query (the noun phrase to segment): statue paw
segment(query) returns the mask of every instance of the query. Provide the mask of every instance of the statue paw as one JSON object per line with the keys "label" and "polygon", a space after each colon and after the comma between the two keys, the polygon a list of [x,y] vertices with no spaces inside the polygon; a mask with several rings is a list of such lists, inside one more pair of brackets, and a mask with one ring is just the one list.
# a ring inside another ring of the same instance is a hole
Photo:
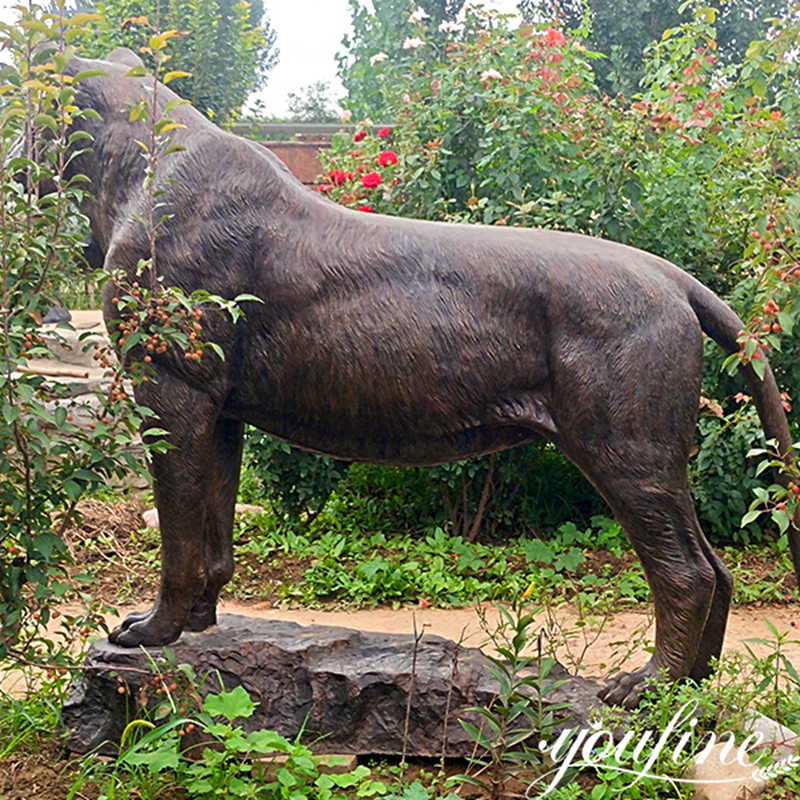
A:
{"label": "statue paw", "polygon": [[132,612],[125,618],[115,630],[122,630],[126,629],[135,623],[145,619],[152,613],[153,609],[148,610]]}
{"label": "statue paw", "polygon": [[646,690],[648,681],[657,679],[659,675],[659,666],[651,661],[642,668],[633,672],[620,672],[608,680],[605,687],[598,692],[598,696],[605,704],[620,706],[627,709],[632,709],[636,707],[644,690]]}
{"label": "statue paw", "polygon": [[217,624],[216,607],[200,599],[196,601],[187,618],[184,630],[195,632],[203,631],[212,626]]}
{"label": "statue paw", "polygon": [[142,616],[139,612],[133,621],[130,616],[109,634],[109,641],[113,644],[124,647],[153,646],[167,645],[178,639],[182,631],[182,627],[164,619],[163,615],[158,613],[157,608]]}

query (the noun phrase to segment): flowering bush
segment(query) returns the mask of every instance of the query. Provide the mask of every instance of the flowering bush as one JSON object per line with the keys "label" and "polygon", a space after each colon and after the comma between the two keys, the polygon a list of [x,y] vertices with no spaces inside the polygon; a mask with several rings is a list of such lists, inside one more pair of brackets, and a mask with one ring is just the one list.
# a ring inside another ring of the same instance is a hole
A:
{"label": "flowering bush", "polygon": [[377,211],[392,213],[392,191],[399,181],[395,176],[400,160],[397,152],[384,148],[389,146],[392,133],[391,128],[382,128],[373,134],[363,129],[353,135],[347,135],[349,150],[329,164],[324,183],[320,185],[319,191],[352,208],[369,213]]}

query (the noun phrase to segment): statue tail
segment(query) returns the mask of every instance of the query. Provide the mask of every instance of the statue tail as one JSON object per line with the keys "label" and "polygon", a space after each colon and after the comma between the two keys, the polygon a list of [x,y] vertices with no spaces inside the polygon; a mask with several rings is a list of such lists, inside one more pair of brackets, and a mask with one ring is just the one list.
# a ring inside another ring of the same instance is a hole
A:
{"label": "statue tail", "polygon": [[[697,316],[703,331],[729,353],[739,352],[738,337],[745,327],[742,321],[730,307],[711,291],[686,273],[681,273],[685,277],[683,283],[690,304]],[[794,459],[791,434],[777,384],[769,363],[765,361],[765,373],[763,379],[759,378],[750,364],[742,364],[741,370],[757,409],[766,438],[776,440],[781,454],[787,463]],[[798,507],[788,531],[788,537],[795,573],[800,588],[800,507]],[[775,477],[783,485],[787,484],[787,478],[782,474]]]}

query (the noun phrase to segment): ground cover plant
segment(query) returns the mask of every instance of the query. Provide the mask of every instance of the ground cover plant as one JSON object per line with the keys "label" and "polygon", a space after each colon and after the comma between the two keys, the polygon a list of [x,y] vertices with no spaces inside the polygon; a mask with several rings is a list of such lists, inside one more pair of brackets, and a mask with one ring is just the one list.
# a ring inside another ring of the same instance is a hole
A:
{"label": "ground cover plant", "polygon": [[[530,533],[508,542],[472,542],[439,527],[403,530],[381,527],[379,518],[372,525],[352,524],[337,517],[336,506],[321,513],[311,525],[281,519],[270,509],[239,514],[233,531],[237,569],[224,597],[243,602],[268,603],[275,606],[330,608],[367,608],[382,605],[462,606],[514,596],[535,583],[532,598],[538,601],[565,602],[580,597],[599,608],[625,608],[648,602],[649,592],[642,570],[617,522],[598,515],[585,527],[566,522],[545,538]],[[80,504],[82,523],[65,531],[66,546],[79,566],[71,569],[86,578],[92,594],[108,605],[123,605],[154,597],[159,551],[158,531],[144,528],[140,514],[146,505],[140,500],[115,505],[93,501]],[[720,553],[735,577],[734,605],[793,604],[796,590],[787,543],[781,538],[776,542],[720,548]]]}

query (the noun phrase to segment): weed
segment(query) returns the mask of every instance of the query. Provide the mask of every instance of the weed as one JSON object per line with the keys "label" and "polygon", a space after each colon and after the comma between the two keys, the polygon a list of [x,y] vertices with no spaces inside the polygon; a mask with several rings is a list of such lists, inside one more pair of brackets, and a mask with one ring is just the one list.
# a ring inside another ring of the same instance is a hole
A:
{"label": "weed", "polygon": [[[562,686],[564,681],[549,679],[556,661],[544,656],[541,632],[534,636],[535,617],[526,608],[528,597],[524,595],[508,608],[497,606],[502,619],[496,627],[490,626],[484,613],[481,617],[481,626],[497,655],[486,654],[492,665],[489,669],[498,682],[499,689],[495,702],[490,706],[470,709],[482,718],[480,727],[464,720],[459,721],[473,739],[480,754],[472,757],[470,762],[475,771],[458,778],[464,782],[479,786],[493,800],[513,796],[512,782],[518,783],[523,773],[535,770],[541,766],[541,752],[527,744],[532,737],[547,739],[566,715],[567,704],[544,703],[546,696]],[[535,641],[537,647],[534,655],[527,654]]]}

